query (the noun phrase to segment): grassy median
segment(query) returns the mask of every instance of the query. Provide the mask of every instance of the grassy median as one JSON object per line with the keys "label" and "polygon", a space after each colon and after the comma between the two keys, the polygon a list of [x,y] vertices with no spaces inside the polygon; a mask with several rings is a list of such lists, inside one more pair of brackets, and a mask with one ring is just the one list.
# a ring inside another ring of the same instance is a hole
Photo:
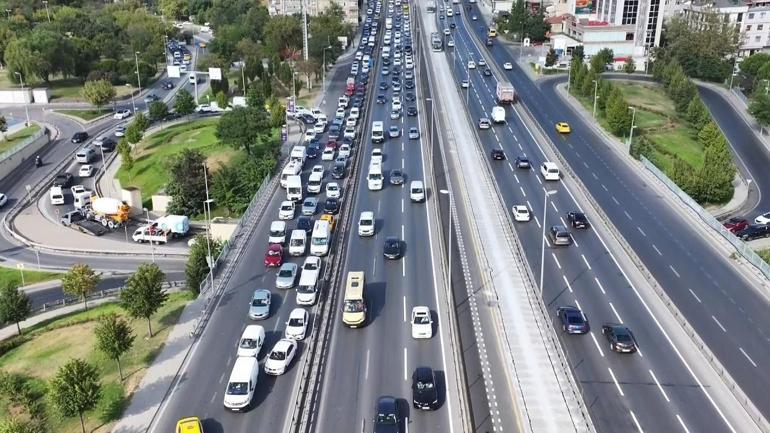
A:
{"label": "grassy median", "polygon": [[[23,274],[24,283],[28,285],[46,281],[54,280],[60,278],[63,274],[56,272],[50,272],[38,271],[24,267]],[[9,284],[16,286],[22,286],[22,279],[21,270],[14,268],[0,267],[0,287]]]}
{"label": "grassy median", "polygon": [[40,126],[34,123],[30,126],[22,129],[6,136],[4,140],[0,141],[0,153],[4,152],[12,148],[24,140],[36,133],[40,130]]}

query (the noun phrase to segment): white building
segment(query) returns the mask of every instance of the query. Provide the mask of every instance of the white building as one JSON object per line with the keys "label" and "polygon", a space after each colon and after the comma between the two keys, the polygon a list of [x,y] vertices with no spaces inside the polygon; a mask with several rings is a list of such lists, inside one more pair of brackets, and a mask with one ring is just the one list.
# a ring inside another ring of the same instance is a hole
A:
{"label": "white building", "polygon": [[733,23],[742,35],[742,42],[738,52],[739,57],[745,57],[759,51],[770,52],[770,6],[766,0],[758,1],[719,0],[704,2],[691,2],[684,4],[680,12],[681,16],[696,26],[704,24],[706,13],[713,12],[719,14],[724,22]]}
{"label": "white building", "polygon": [[303,2],[307,8],[308,15],[312,16],[317,15],[330,7],[333,2],[341,6],[344,13],[344,21],[355,25],[358,23],[359,13],[358,2],[354,0],[269,0],[268,10],[271,16],[278,15],[292,15],[302,13]]}

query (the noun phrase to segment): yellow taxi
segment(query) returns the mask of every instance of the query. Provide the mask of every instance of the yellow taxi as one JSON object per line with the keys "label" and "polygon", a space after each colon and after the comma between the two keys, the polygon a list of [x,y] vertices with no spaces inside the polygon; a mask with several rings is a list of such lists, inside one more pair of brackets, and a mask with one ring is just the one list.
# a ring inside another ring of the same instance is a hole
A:
{"label": "yellow taxi", "polygon": [[488,31],[488,33],[487,37],[489,38],[493,38],[497,37],[497,33],[496,29],[492,28],[491,27]]}
{"label": "yellow taxi", "polygon": [[559,122],[555,125],[557,132],[566,134],[571,132],[571,129],[569,124],[565,122]]}
{"label": "yellow taxi", "polygon": [[334,216],[329,214],[322,214],[320,218],[321,221],[328,221],[329,223],[330,231],[334,231],[334,230],[336,226],[336,220]]}
{"label": "yellow taxi", "polygon": [[181,419],[177,422],[176,433],[203,433],[202,425],[200,421],[197,417],[189,417]]}

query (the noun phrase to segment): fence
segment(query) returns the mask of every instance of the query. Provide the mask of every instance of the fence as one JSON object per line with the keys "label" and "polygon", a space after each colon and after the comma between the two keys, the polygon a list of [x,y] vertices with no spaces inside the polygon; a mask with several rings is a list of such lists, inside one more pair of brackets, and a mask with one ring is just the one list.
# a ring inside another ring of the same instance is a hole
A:
{"label": "fence", "polygon": [[646,158],[642,156],[642,163],[646,169],[654,175],[667,187],[674,193],[689,207],[707,224],[733,246],[740,255],[747,261],[758,269],[766,278],[770,279],[770,265],[766,262],[752,249],[745,243],[728,230],[713,216],[682,190],[658,168]]}
{"label": "fence", "polygon": [[[78,297],[65,297],[49,303],[44,303],[37,307],[33,308],[30,317],[33,316],[75,304],[83,303],[83,299]],[[96,300],[116,296],[123,290],[124,286],[101,290],[95,292],[86,297],[86,301]],[[183,287],[186,283],[183,281],[169,281],[163,283],[163,288],[169,289],[179,287]]]}

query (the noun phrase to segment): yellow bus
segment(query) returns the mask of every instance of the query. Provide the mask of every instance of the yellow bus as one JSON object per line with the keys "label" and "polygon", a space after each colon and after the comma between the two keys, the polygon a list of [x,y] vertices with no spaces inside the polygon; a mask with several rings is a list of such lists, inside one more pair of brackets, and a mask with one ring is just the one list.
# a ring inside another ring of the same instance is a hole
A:
{"label": "yellow bus", "polygon": [[365,280],[364,279],[364,272],[360,271],[348,271],[342,315],[343,324],[351,328],[357,328],[363,326],[366,321],[366,314],[367,310],[364,295]]}

